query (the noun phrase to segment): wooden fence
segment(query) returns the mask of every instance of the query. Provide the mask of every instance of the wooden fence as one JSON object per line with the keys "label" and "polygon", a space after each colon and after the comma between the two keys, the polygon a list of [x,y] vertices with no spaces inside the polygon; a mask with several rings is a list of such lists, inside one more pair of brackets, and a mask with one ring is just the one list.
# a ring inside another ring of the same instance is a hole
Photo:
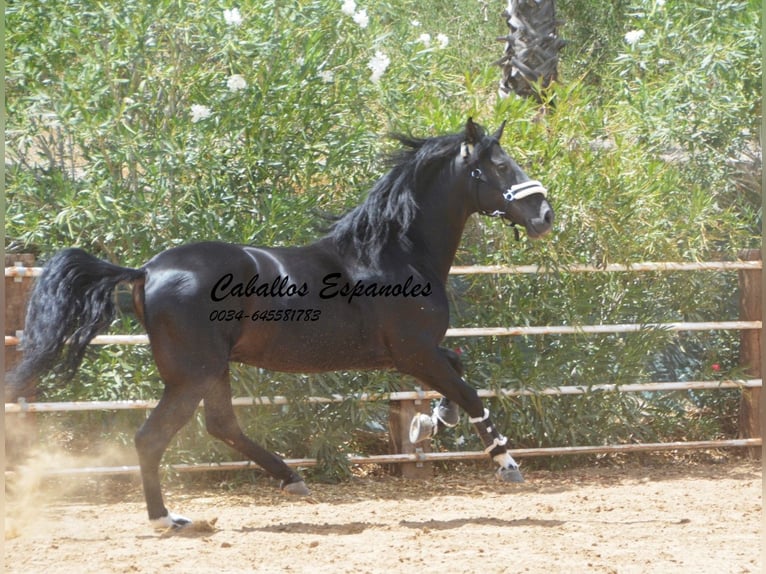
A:
{"label": "wooden fence", "polygon": [[[571,273],[678,271],[738,272],[740,285],[740,317],[737,321],[660,323],[648,325],[627,324],[607,325],[458,328],[448,330],[447,337],[617,333],[634,332],[649,328],[660,328],[672,331],[737,330],[741,332],[740,361],[750,378],[740,381],[707,381],[661,382],[623,385],[563,386],[533,391],[525,389],[508,389],[500,392],[505,396],[538,395],[569,395],[590,392],[659,392],[710,389],[741,389],[740,418],[740,438],[727,440],[518,449],[511,451],[515,457],[541,456],[738,447],[747,448],[750,456],[759,457],[761,450],[760,408],[761,372],[761,270],[760,251],[750,250],[740,254],[741,260],[730,262],[610,264],[604,267],[577,265],[555,270]],[[429,452],[428,443],[412,446],[407,438],[409,422],[416,412],[430,412],[430,401],[440,395],[417,389],[409,392],[320,397],[310,397],[309,401],[318,403],[339,402],[347,399],[388,401],[390,406],[391,443],[395,454],[348,457],[351,464],[399,464],[403,475],[411,477],[427,477],[431,474],[430,462],[486,458],[483,451],[449,452]],[[40,271],[28,258],[17,263],[6,261],[6,369],[18,360],[19,351],[14,348],[23,340],[23,310],[32,282],[25,279],[37,276]],[[98,410],[152,409],[157,402],[127,400],[50,403],[24,402],[4,405],[6,414]],[[514,274],[547,272],[545,268],[531,266],[487,266],[453,267],[451,274]],[[177,471],[233,470],[254,467],[253,462],[238,462],[184,465],[171,465]],[[58,469],[47,474],[107,474],[139,472],[135,466]],[[92,344],[148,344],[146,335],[106,335],[95,338]],[[285,397],[240,397],[232,399],[235,406],[262,406],[288,403]],[[288,459],[286,463],[296,466],[316,465],[316,459]],[[494,391],[480,390],[482,398],[497,396]]]}

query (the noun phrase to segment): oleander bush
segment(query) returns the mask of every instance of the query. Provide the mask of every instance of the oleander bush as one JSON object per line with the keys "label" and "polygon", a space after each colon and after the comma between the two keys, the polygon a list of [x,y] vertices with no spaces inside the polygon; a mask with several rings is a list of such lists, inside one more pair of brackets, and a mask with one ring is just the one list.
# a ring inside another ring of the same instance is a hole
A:
{"label": "oleander bush", "polygon": [[[299,245],[318,237],[327,222],[322,213],[340,213],[359,203],[375,179],[384,173],[389,131],[426,135],[459,131],[469,115],[491,128],[508,119],[503,145],[530,174],[547,185],[557,218],[554,234],[541,241],[518,240],[498,220],[472,218],[457,258],[457,264],[540,264],[545,271],[534,275],[452,276],[453,326],[572,325],[736,319],[737,275],[708,273],[570,273],[566,265],[734,259],[740,249],[760,244],[760,166],[751,161],[760,119],[760,5],[753,1],[559,1],[560,34],[570,42],[562,55],[559,84],[545,94],[544,103],[497,96],[499,69],[492,64],[503,50],[496,37],[506,34],[501,2],[315,0],[288,4],[271,1],[184,3],[161,0],[112,3],[28,0],[8,5],[6,34],[7,154],[6,249],[38,252],[41,262],[62,247],[76,245],[120,264],[138,266],[157,252],[182,243],[210,239],[262,245]],[[461,351],[469,381],[480,389],[739,378],[737,333],[677,334],[650,328],[630,334],[449,339],[446,344]],[[517,447],[725,437],[736,433],[737,392],[681,392],[658,395],[588,393],[577,397],[531,396],[493,400],[495,417]],[[331,479],[349,472],[341,455],[368,447],[371,435],[385,440],[385,403],[308,404],[305,396],[404,389],[411,383],[392,373],[337,373],[301,376],[234,367],[235,396],[290,396],[289,405],[238,411],[247,433],[289,457],[319,456],[318,476]],[[95,349],[70,386],[48,377],[39,384],[45,400],[156,398],[161,385],[147,348],[114,346]],[[143,414],[93,413],[48,419],[79,453],[113,441],[128,444]],[[200,419],[185,430],[165,457],[165,462],[225,460],[241,456],[207,438]],[[465,420],[453,433],[439,437],[438,447],[473,449],[480,445]],[[142,332],[127,309],[111,332]]]}

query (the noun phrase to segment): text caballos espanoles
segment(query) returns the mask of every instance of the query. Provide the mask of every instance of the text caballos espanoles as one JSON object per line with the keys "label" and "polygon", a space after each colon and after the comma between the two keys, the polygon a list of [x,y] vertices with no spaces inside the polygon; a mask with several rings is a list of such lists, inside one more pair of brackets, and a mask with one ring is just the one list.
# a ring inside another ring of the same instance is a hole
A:
{"label": "text caballos espanoles", "polygon": [[[354,299],[360,297],[428,297],[432,292],[430,282],[418,283],[411,274],[403,283],[368,282],[360,280],[353,282],[345,281],[342,273],[329,273],[323,277],[318,296],[322,299],[344,298],[349,304]],[[231,298],[252,297],[275,298],[303,297],[309,294],[310,290],[306,281],[298,285],[290,280],[289,276],[278,275],[270,281],[261,279],[259,274],[255,274],[246,282],[235,282],[233,273],[226,273],[215,283],[211,291],[211,300],[218,302]]]}

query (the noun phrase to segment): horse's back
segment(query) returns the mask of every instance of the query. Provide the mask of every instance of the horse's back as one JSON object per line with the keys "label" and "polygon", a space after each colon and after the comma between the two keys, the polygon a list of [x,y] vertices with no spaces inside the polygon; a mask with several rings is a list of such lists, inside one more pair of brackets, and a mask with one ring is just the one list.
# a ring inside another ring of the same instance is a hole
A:
{"label": "horse's back", "polygon": [[310,372],[391,367],[393,363],[392,351],[408,353],[424,344],[438,344],[447,325],[446,300],[441,292],[431,293],[431,284],[411,269],[383,274],[364,274],[344,259],[331,242],[321,241],[304,247],[263,248],[212,242],[185,245],[162,252],[145,265],[145,283],[142,288],[144,322],[159,364],[162,360],[157,354],[167,353],[169,361],[178,356],[195,363],[211,355],[279,371]]}

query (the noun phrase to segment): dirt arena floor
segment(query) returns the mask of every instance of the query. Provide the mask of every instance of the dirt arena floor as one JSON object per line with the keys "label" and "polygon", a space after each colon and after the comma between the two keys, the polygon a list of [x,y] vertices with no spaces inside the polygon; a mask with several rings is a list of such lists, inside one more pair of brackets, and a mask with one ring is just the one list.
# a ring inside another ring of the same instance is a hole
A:
{"label": "dirt arena floor", "polygon": [[761,465],[732,458],[716,465],[682,461],[556,472],[527,471],[525,484],[501,484],[491,480],[491,467],[454,467],[423,483],[385,476],[357,478],[339,485],[312,484],[312,500],[283,497],[271,483],[210,486],[180,485],[178,480],[166,480],[168,507],[197,521],[194,526],[177,532],[157,533],[149,528],[138,482],[108,485],[79,479],[80,490],[57,483],[23,495],[23,505],[11,495],[6,500],[5,568],[8,573],[270,573],[539,573],[761,573],[762,484]]}

